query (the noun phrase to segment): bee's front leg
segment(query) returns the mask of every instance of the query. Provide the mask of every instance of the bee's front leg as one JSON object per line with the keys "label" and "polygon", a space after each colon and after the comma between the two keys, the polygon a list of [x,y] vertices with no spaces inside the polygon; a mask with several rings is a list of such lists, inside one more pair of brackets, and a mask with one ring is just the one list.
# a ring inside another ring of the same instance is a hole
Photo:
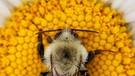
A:
{"label": "bee's front leg", "polygon": [[83,70],[79,70],[79,76],[90,76],[88,72],[89,71],[85,69]]}
{"label": "bee's front leg", "polygon": [[42,33],[39,33],[38,36],[38,44],[37,49],[40,56],[43,62],[45,60],[44,55],[44,46],[42,40]]}
{"label": "bee's front leg", "polygon": [[51,73],[52,72],[44,72],[39,74],[41,75],[39,76],[52,76]]}
{"label": "bee's front leg", "polygon": [[47,41],[50,43],[54,42],[53,41],[51,37],[49,36],[47,36]]}
{"label": "bee's front leg", "polygon": [[95,51],[90,51],[88,54],[87,61],[84,63],[86,64],[94,58],[94,56],[101,53],[101,50],[93,50]]}

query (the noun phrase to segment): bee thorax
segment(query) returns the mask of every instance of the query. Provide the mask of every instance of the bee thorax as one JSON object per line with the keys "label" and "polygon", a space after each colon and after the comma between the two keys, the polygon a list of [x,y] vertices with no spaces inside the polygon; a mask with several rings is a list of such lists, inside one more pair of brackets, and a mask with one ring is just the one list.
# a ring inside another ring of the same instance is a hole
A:
{"label": "bee thorax", "polygon": [[72,46],[67,43],[67,44],[64,45],[63,43],[62,47],[60,46],[59,46],[55,49],[56,50],[52,52],[54,53],[52,57],[52,61],[53,65],[51,66],[56,67],[57,72],[59,72],[59,74],[63,73],[64,75],[67,74],[72,74],[79,68],[76,66],[79,66],[80,58],[79,59],[80,55],[80,52],[78,52],[78,49]]}

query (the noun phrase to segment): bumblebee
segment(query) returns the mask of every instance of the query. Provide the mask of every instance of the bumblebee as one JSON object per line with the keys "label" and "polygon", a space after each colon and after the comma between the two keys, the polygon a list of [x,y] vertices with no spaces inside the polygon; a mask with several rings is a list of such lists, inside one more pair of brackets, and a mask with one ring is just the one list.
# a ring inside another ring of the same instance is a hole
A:
{"label": "bumblebee", "polygon": [[[86,69],[86,64],[90,61],[92,60],[95,55],[100,53],[100,50],[96,50],[88,52],[87,51],[83,44],[81,42],[76,32],[76,31],[87,32],[91,32],[98,33],[98,32],[91,30],[86,30],[74,29],[70,29],[67,28],[63,29],[51,30],[47,30],[43,31],[41,30],[37,33],[38,35],[38,41],[39,43],[37,48],[40,56],[42,60],[49,69],[51,71],[44,73],[40,74],[43,76],[89,76],[88,71]],[[45,54],[44,51],[44,46],[42,40],[42,34],[45,32],[56,32],[54,31],[59,31],[55,36],[53,40],[50,36],[47,36],[47,40],[50,44],[49,45],[45,50]]]}

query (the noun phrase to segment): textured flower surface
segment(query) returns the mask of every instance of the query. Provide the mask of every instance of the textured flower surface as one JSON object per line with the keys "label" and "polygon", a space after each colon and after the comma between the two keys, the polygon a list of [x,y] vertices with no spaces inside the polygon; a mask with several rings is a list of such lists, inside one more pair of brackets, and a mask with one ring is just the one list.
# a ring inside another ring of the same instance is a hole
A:
{"label": "textured flower surface", "polygon": [[[52,29],[67,28],[85,29],[94,30],[99,32],[99,34],[90,33],[78,32],[77,33],[88,51],[94,50],[95,49],[99,49],[103,50],[101,54],[95,56],[95,58],[87,65],[87,69],[88,69],[91,76],[135,76],[135,47],[132,45],[133,39],[131,38],[133,33],[128,32],[127,26],[130,26],[124,21],[127,21],[123,19],[123,13],[119,12],[119,14],[115,9],[111,9],[110,4],[105,4],[104,2],[100,2],[96,0],[51,0],[47,1],[43,0],[35,0],[31,2],[27,2],[27,0],[23,0],[24,2],[15,9],[12,13],[12,15],[8,15],[12,17],[11,18],[6,20],[6,26],[0,28],[0,76],[39,76],[41,72],[43,72],[48,71],[45,65],[45,64],[42,63],[41,59],[38,54],[37,49],[38,42],[37,39],[37,35],[35,35],[36,31],[37,33],[40,27],[44,30]],[[43,39],[44,46],[45,48],[49,45],[48,44],[46,40],[46,36],[44,36]],[[53,38],[56,33],[45,33]]]}

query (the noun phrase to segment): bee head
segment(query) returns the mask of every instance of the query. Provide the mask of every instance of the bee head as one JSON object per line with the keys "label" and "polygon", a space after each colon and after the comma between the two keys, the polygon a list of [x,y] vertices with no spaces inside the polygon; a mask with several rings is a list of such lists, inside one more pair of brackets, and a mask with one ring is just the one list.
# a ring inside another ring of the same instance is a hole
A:
{"label": "bee head", "polygon": [[70,29],[66,28],[62,30],[55,35],[55,39],[58,40],[66,41],[70,41],[78,39],[78,35],[75,33],[74,33],[72,29]]}
{"label": "bee head", "polygon": [[49,30],[41,31],[35,34],[40,34],[46,32],[51,32],[60,31],[54,36],[56,37],[53,39],[57,40],[66,41],[69,42],[67,41],[78,40],[79,39],[77,33],[76,35],[75,31],[87,32],[91,32],[98,33],[98,32],[91,30],[86,30],[76,29],[71,29],[67,28],[63,29]]}

